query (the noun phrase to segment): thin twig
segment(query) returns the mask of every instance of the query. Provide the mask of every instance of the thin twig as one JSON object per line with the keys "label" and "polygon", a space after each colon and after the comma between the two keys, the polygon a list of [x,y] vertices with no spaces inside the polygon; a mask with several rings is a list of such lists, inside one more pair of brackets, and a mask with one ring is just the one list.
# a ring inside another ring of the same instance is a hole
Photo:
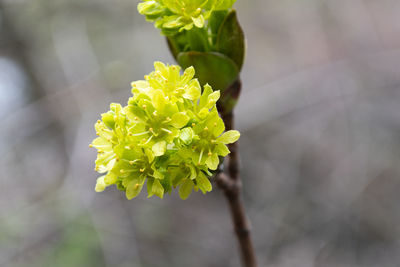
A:
{"label": "thin twig", "polygon": [[[241,194],[241,189],[242,185],[239,173],[238,147],[237,142],[229,145],[230,154],[228,160],[227,168],[226,172],[219,173],[216,177],[216,182],[218,186],[224,193],[228,201],[236,235],[239,243],[242,262],[244,267],[256,267],[257,265],[254,247],[253,244],[250,233],[250,223],[246,215]],[[234,116],[232,112],[226,114],[222,113],[222,120],[223,118],[227,130],[234,129]],[[237,83],[237,86],[240,86],[240,82]],[[240,91],[240,88],[237,90]]]}

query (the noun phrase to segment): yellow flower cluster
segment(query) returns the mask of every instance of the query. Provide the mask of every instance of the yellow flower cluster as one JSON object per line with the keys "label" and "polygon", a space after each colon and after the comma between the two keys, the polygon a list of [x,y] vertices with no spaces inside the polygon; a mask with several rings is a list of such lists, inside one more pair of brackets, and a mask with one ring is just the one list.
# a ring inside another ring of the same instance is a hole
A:
{"label": "yellow flower cluster", "polygon": [[179,66],[167,66],[160,62],[155,62],[155,71],[145,76],[145,80],[137,81],[132,83],[132,96],[125,107],[114,103],[110,105],[110,111],[101,115],[103,119],[94,124],[98,136],[91,145],[98,150],[98,156],[96,162],[96,170],[104,175],[97,179],[96,191],[102,191],[108,186],[115,184],[119,190],[125,191],[128,199],[138,196],[147,180],[148,197],[155,195],[161,198],[173,188],[179,187],[179,195],[185,200],[193,190],[200,190],[204,193],[211,191],[212,187],[208,177],[212,175],[211,171],[216,170],[220,162],[219,156],[223,157],[230,153],[226,145],[237,141],[240,135],[238,131],[233,130],[223,133],[225,129],[224,123],[218,114],[216,103],[220,95],[219,91],[214,92],[209,85],[205,85],[201,94],[201,87],[197,79],[193,79],[195,72],[193,67],[187,68],[181,76]]}

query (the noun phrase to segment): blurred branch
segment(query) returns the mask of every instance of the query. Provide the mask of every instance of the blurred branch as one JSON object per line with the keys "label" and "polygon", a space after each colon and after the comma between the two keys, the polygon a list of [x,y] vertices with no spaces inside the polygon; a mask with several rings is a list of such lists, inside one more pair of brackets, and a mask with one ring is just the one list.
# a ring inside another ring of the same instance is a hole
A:
{"label": "blurred branch", "polygon": [[[50,102],[45,100],[47,99],[46,92],[40,81],[42,80],[35,71],[35,67],[30,58],[29,53],[29,49],[31,42],[27,36],[21,36],[16,29],[15,24],[13,20],[13,16],[8,13],[5,7],[6,5],[0,0],[1,30],[1,34],[5,36],[6,42],[0,44],[0,51],[5,50],[19,65],[23,72],[26,76],[30,86],[31,99],[36,100],[17,112],[6,115],[5,122],[7,122],[11,125],[13,119],[20,117],[20,120],[14,120],[17,121],[23,121],[24,118],[35,118],[35,124],[45,128],[51,123],[53,128],[59,135],[63,136],[63,132],[62,123],[60,117],[53,115],[58,113],[57,111],[58,105],[50,105]],[[65,175],[59,175],[60,179],[55,180],[51,185],[45,188],[39,193],[32,197],[30,201],[35,202],[47,197],[57,190],[63,183]],[[60,156],[66,161],[67,157],[65,148],[65,144]],[[31,127],[34,129],[29,133],[33,134],[33,132],[38,130],[38,127]],[[64,167],[62,172],[65,174],[68,168]],[[26,136],[30,134],[25,132],[22,136]],[[11,127],[7,127],[9,130]]]}

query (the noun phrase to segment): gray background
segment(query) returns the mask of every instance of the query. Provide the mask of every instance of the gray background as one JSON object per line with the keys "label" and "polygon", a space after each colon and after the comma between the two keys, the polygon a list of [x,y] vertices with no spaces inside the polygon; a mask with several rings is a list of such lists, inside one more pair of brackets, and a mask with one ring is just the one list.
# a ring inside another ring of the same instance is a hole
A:
{"label": "gray background", "polygon": [[[240,149],[245,204],[250,218],[260,266],[289,267],[371,266],[382,267],[400,266],[400,138],[400,0],[238,0],[236,7],[247,38],[247,57],[242,74],[243,90],[236,112],[237,126],[241,132]],[[29,266],[204,267],[239,266],[236,244],[225,200],[218,188],[205,196],[199,193],[182,202],[175,193],[161,200],[143,195],[129,202],[114,188],[102,193],[94,193],[96,174],[93,170],[96,151],[87,147],[95,135],[93,125],[111,101],[125,104],[130,94],[130,82],[150,72],[154,60],[174,63],[159,32],[136,11],[136,0],[0,0],[0,266],[20,267]]]}

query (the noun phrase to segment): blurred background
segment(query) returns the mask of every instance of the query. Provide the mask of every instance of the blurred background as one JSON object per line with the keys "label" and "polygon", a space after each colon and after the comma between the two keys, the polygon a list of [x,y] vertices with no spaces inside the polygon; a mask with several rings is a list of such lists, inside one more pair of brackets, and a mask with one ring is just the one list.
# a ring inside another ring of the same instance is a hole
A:
{"label": "blurred background", "polygon": [[[260,266],[287,267],[335,267],[339,266],[400,267],[400,0],[251,0],[237,0],[236,7],[247,38],[247,57],[242,74],[243,90],[236,112],[237,127],[243,133],[240,141],[244,199],[250,219]],[[175,192],[161,200],[143,195],[132,201],[128,201],[113,187],[102,193],[94,193],[96,175],[94,171],[95,150],[87,146],[95,136],[94,123],[112,102],[126,103],[130,93],[130,82],[139,79],[151,71],[155,60],[174,63],[159,32],[136,11],[137,0],[0,0],[0,246],[0,267],[46,266],[181,267],[226,266],[239,267],[236,242],[224,197],[218,189],[205,196],[195,192],[187,201],[181,201]]]}

